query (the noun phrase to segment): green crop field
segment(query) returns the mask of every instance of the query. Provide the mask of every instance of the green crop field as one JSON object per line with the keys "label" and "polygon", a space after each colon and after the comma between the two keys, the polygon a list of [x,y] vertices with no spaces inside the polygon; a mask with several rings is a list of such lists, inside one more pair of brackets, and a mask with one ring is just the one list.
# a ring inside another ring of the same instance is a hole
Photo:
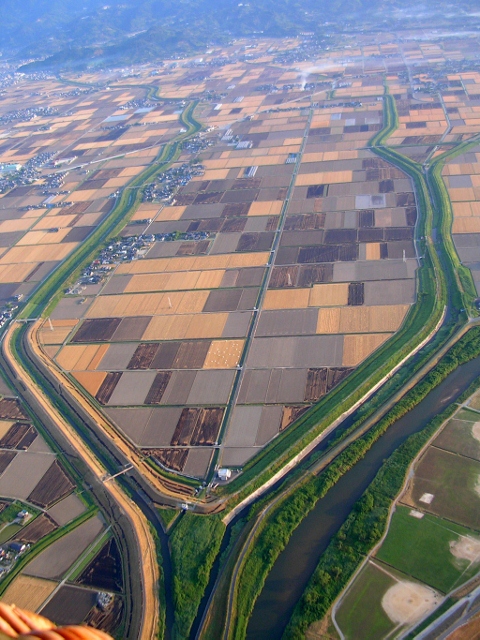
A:
{"label": "green crop field", "polygon": [[[416,470],[410,495],[406,502],[428,512],[480,531],[480,495],[477,488],[480,475],[480,462],[430,446],[422,458]],[[424,493],[432,493],[434,497],[430,505],[419,500]]]}
{"label": "green crop field", "polygon": [[[449,423],[438,436],[435,440],[433,444],[438,447],[445,450],[463,455],[480,461],[480,434],[476,432],[479,431],[477,424],[468,421],[453,419]],[[480,414],[478,417],[480,423]]]}
{"label": "green crop field", "polygon": [[458,586],[477,573],[479,568],[479,563],[472,563],[468,560],[456,558],[450,551],[450,544],[459,540],[460,536],[472,536],[472,532],[463,527],[428,514],[420,520],[409,515],[410,508],[399,506],[393,516],[388,534],[377,554],[378,559],[388,564],[422,582],[445,593]]}
{"label": "green crop field", "polygon": [[456,416],[457,419],[469,421],[474,422],[478,421],[480,417],[480,414],[477,413],[473,411],[466,409],[462,409]]}
{"label": "green crop field", "polygon": [[375,640],[385,637],[396,625],[388,617],[382,608],[381,601],[384,594],[389,588],[395,584],[395,580],[369,562],[362,570],[348,590],[336,614],[336,621],[347,640]]}

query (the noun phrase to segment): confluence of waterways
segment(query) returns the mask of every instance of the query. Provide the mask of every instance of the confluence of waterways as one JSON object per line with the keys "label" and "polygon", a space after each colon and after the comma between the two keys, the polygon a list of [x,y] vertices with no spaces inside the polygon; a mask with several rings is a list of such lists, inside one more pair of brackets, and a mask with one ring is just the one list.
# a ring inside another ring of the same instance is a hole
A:
{"label": "confluence of waterways", "polygon": [[247,640],[280,640],[294,609],[330,540],[347,518],[356,502],[372,481],[385,460],[411,435],[420,431],[437,415],[457,399],[480,376],[480,356],[473,360],[460,366],[408,413],[394,423],[357,464],[340,479],[317,504],[294,532],[287,545],[276,561],[267,577],[264,587],[256,603],[247,628]]}

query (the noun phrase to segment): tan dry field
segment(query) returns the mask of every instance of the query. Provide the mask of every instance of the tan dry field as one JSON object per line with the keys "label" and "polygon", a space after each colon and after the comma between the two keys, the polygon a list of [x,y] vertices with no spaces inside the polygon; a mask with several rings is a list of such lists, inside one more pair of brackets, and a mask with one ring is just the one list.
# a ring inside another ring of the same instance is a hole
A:
{"label": "tan dry field", "polygon": [[170,315],[188,313],[201,313],[209,294],[207,290],[194,291],[144,294],[125,294],[97,297],[88,310],[86,317],[92,318],[115,317],[150,316],[161,314],[166,314]]}
{"label": "tan dry field", "polygon": [[391,334],[369,334],[365,335],[345,335],[344,340],[342,366],[356,366],[365,359],[391,336]]}
{"label": "tan dry field", "polygon": [[407,581],[401,581],[387,590],[382,599],[382,607],[392,621],[393,622],[400,625],[410,625],[419,620],[436,607],[440,600],[439,596],[434,590],[419,584]]}
{"label": "tan dry field", "polygon": [[90,395],[95,396],[104,380],[108,372],[96,371],[76,371],[72,373],[75,378],[85,389]]}
{"label": "tan dry field", "polygon": [[63,260],[79,243],[64,243],[57,245],[42,245],[23,247],[12,247],[5,255],[0,258],[0,264],[27,263],[35,262],[56,261]]}
{"label": "tan dry field", "polygon": [[0,265],[0,280],[3,284],[19,282],[23,282],[25,279],[32,271],[37,265],[37,263],[25,263],[23,264],[16,264]]}
{"label": "tan dry field", "polygon": [[263,308],[264,310],[301,309],[309,307],[309,302],[311,290],[306,288],[304,289],[297,288],[299,289],[281,290],[268,290],[265,296]]}
{"label": "tan dry field", "polygon": [[409,308],[409,305],[386,305],[382,306],[337,307],[319,310],[317,326],[317,333],[366,333],[393,332],[397,330],[401,324]]}
{"label": "tan dry field", "polygon": [[[68,371],[77,370],[86,370],[90,368],[93,370],[98,364],[108,349],[108,345],[66,345],[57,356],[57,362],[59,366]],[[95,366],[91,367],[92,362]]]}
{"label": "tan dry field", "polygon": [[36,612],[46,599],[51,595],[57,586],[57,582],[27,576],[20,574],[9,586],[2,597],[2,602],[10,605],[14,604],[21,608]]}
{"label": "tan dry field", "polygon": [[365,259],[368,260],[380,260],[381,256],[380,251],[380,243],[367,243],[365,246]]}
{"label": "tan dry field", "polygon": [[186,314],[179,316],[157,316],[153,317],[142,336],[142,340],[181,340],[187,338],[191,339],[208,338],[213,338],[221,336],[228,318],[228,313],[212,313],[204,315],[198,314]]}
{"label": "tan dry field", "polygon": [[0,420],[0,438],[3,438],[9,430],[15,423],[14,421],[2,420]]}
{"label": "tan dry field", "polygon": [[75,320],[75,324],[71,326],[53,326],[53,332],[48,323],[45,323],[39,332],[40,340],[42,344],[63,344],[72,330],[74,326],[79,322]]}
{"label": "tan dry field", "polygon": [[296,186],[304,186],[320,184],[352,183],[353,171],[349,170],[334,172],[336,171],[332,171],[313,173],[302,173],[297,176]]}
{"label": "tan dry field", "polygon": [[283,205],[283,201],[277,200],[279,201],[271,201],[253,202],[250,207],[248,212],[248,216],[275,216],[280,214]]}
{"label": "tan dry field", "polygon": [[465,217],[457,218],[459,217],[453,219],[452,232],[454,234],[459,234],[480,233],[480,218],[469,217]]}
{"label": "tan dry field", "polygon": [[0,233],[2,233],[27,230],[33,223],[32,219],[26,218],[20,218],[14,219],[6,220],[0,223]]}
{"label": "tan dry field", "polygon": [[348,303],[348,293],[349,287],[348,283],[339,283],[337,284],[316,284],[310,289],[309,302],[308,306],[312,307],[313,306],[325,307],[347,305]]}
{"label": "tan dry field", "polygon": [[172,272],[183,271],[204,271],[220,269],[261,266],[264,266],[267,261],[269,256],[269,252],[259,252],[255,253],[231,254],[212,256],[184,257],[147,259],[119,265],[116,271],[117,274],[138,274]]}
{"label": "tan dry field", "polygon": [[216,340],[218,341],[213,341],[208,351],[203,367],[205,369],[220,369],[235,368],[238,364],[243,350],[244,344],[244,340]]}

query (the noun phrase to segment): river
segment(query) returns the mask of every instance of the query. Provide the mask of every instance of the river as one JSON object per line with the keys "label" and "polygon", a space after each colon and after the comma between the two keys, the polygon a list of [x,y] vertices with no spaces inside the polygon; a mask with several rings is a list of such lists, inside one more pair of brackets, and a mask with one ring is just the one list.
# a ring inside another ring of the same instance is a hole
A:
{"label": "river", "polygon": [[247,640],[279,640],[323,552],[350,512],[354,504],[372,481],[385,459],[391,455],[407,437],[419,431],[432,419],[458,398],[480,374],[480,356],[456,369],[436,388],[429,393],[417,406],[391,426],[387,431],[372,447],[361,461],[348,471],[315,507],[294,532],[284,551],[279,556],[267,578],[263,589],[256,603],[247,630]]}

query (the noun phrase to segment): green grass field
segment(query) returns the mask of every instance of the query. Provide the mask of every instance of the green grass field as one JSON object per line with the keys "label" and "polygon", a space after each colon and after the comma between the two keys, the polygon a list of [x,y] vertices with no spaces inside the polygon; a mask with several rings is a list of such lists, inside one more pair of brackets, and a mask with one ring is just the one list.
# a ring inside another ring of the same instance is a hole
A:
{"label": "green grass field", "polygon": [[362,570],[348,590],[336,614],[336,621],[347,640],[376,640],[385,637],[396,625],[388,617],[382,608],[381,601],[385,592],[395,584],[395,580],[369,562]]}
{"label": "green grass field", "polygon": [[[468,421],[453,419],[448,424],[442,431],[434,441],[434,445],[448,451],[460,454],[480,461],[480,439],[475,438],[472,431],[476,424]],[[480,414],[478,417],[480,423]]]}
{"label": "green grass field", "polygon": [[471,411],[467,409],[461,409],[456,416],[457,419],[475,422],[479,420],[479,414],[473,411]]}
{"label": "green grass field", "polygon": [[[416,469],[410,498],[404,501],[423,510],[473,529],[480,531],[480,494],[476,491],[480,475],[480,462],[430,446]],[[430,505],[419,501],[424,493],[434,494],[434,498]]]}
{"label": "green grass field", "polygon": [[386,538],[377,554],[378,559],[412,577],[445,593],[458,586],[477,573],[479,568],[479,563],[472,564],[467,560],[455,558],[450,551],[450,543],[458,540],[460,536],[472,535],[471,531],[463,527],[428,514],[422,519],[417,519],[409,515],[409,507],[398,506],[394,515]]}

